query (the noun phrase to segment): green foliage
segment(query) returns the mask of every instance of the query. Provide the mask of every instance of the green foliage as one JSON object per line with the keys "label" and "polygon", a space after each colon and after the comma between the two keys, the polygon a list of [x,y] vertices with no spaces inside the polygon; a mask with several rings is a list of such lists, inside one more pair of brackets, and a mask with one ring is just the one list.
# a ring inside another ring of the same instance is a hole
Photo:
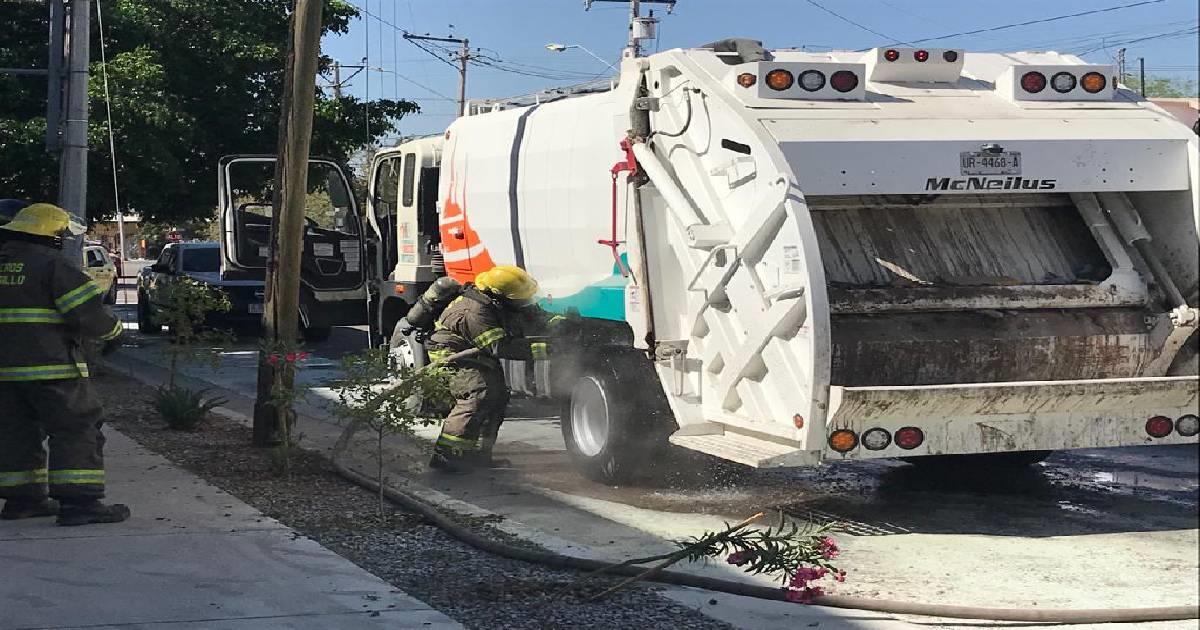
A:
{"label": "green foliage", "polygon": [[[1146,80],[1146,97],[1151,98],[1195,98],[1198,94],[1198,86],[1196,81],[1177,77],[1155,76],[1148,76]],[[1129,76],[1122,82],[1128,89],[1141,93],[1141,81],[1139,76]]]}
{"label": "green foliage", "polygon": [[384,519],[384,455],[383,442],[386,435],[395,433],[410,434],[415,427],[432,425],[438,421],[424,413],[423,409],[448,407],[453,399],[449,385],[451,370],[439,365],[416,368],[394,362],[387,348],[373,348],[343,358],[344,379],[335,389],[340,400],[334,412],[349,423],[369,426],[376,433],[376,452],[377,476],[380,486],[378,498],[379,517]]}
{"label": "green foliage", "polygon": [[345,420],[361,422],[374,430],[389,433],[411,433],[415,427],[433,425],[439,419],[426,417],[422,409],[447,407],[454,402],[449,387],[450,369],[434,366],[419,369],[393,362],[387,348],[374,348],[344,357],[342,363],[345,376],[336,389],[339,399],[337,414]]}
{"label": "green foliage", "polygon": [[164,386],[156,389],[154,402],[156,410],[171,429],[183,431],[195,431],[214,408],[227,403],[226,399],[215,397],[206,397],[207,390],[194,390],[177,386]]}
{"label": "green foliage", "polygon": [[168,386],[174,386],[180,361],[205,359],[215,366],[220,360],[219,347],[228,345],[232,340],[231,333],[205,328],[205,321],[211,314],[229,312],[231,305],[228,296],[221,290],[189,278],[179,278],[174,281],[155,290],[154,301],[159,307],[155,315],[155,322],[167,326],[169,342],[165,348],[170,358],[168,377]]}
{"label": "green foliage", "polygon": [[[291,0],[225,0],[217,3],[192,0],[111,0],[103,4],[113,118],[123,201],[148,219],[179,223],[195,218],[209,218],[214,202],[212,186],[218,158],[229,153],[275,153]],[[57,164],[44,150],[46,80],[42,78],[0,76],[0,188],[9,196],[36,199],[55,199]],[[401,117],[419,110],[414,102],[379,99],[368,103],[348,95],[340,99],[317,92],[312,153],[344,161],[374,140],[392,133]],[[2,2],[5,26],[0,32],[0,67],[45,67],[48,20],[44,2]],[[98,36],[93,25],[90,95],[93,115],[89,133],[89,216],[112,215],[112,177],[103,111],[104,99]],[[346,33],[358,10],[342,0],[325,1],[324,34]],[[321,69],[326,70],[333,60],[322,56]]]}

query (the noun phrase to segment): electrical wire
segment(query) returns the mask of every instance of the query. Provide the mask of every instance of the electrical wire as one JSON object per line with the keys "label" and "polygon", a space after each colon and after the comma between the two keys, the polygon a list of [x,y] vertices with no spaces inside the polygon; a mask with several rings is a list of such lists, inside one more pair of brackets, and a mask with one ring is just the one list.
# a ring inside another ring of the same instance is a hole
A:
{"label": "electrical wire", "polygon": [[942,40],[963,36],[994,32],[1039,24],[1049,23],[1067,19],[1116,11],[1165,2],[1167,0],[1143,0],[1133,3],[1057,16],[1029,21],[973,30],[914,40],[909,44],[916,44]]}
{"label": "electrical wire", "polygon": [[96,10],[102,66],[102,78],[105,102],[113,185],[114,208],[117,214],[119,234],[119,247],[122,262],[128,254],[125,248],[124,220],[120,200],[117,166],[118,162],[115,147],[115,134],[113,124],[110,89],[106,48],[106,39],[104,32],[103,14],[100,0],[96,0]]}
{"label": "electrical wire", "polygon": [[[804,0],[809,4],[839,19],[860,29],[880,37],[887,39],[895,44],[912,45],[908,43],[872,29],[864,25],[842,15],[813,0]],[[1155,0],[1159,2],[1164,0]]]}
{"label": "electrical wire", "polygon": [[1107,42],[1103,45],[1090,48],[1077,54],[1081,56],[1094,52],[1110,48],[1116,46],[1124,46],[1129,44],[1140,43],[1161,39],[1172,39],[1200,33],[1200,27],[1194,26],[1189,28],[1143,37],[1113,42]]}

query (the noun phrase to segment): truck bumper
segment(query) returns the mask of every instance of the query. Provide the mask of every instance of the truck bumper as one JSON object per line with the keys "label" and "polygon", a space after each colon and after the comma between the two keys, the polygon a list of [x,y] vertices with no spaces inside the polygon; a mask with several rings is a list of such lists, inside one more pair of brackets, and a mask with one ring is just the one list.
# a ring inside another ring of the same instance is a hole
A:
{"label": "truck bumper", "polygon": [[[825,443],[823,455],[825,460],[881,458],[1041,450],[1059,450],[1155,444],[1197,443],[1200,438],[1173,432],[1158,439],[1147,433],[1147,420],[1159,415],[1174,420],[1197,411],[1200,377],[1188,376],[1120,379],[882,387],[832,387],[827,436],[838,430],[851,430],[859,439],[856,447],[842,454]],[[879,427],[892,436],[903,427],[916,427],[924,433],[924,441],[914,448],[902,449],[893,438],[879,450],[868,449],[862,438],[863,433]]]}

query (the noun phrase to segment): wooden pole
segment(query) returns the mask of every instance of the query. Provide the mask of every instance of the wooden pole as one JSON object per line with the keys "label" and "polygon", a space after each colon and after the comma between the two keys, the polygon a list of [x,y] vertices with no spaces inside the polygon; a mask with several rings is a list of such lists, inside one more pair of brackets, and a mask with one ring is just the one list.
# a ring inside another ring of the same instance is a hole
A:
{"label": "wooden pole", "polygon": [[[309,159],[321,28],[322,0],[295,0],[290,28],[275,177],[274,217],[267,273],[265,314],[264,319],[269,350],[291,347],[298,341],[300,273]],[[268,362],[269,351],[260,354],[257,397],[253,427],[253,443],[257,446],[272,446],[284,440],[291,420],[290,404],[277,395],[280,390],[290,392],[294,384],[294,364],[284,361]]]}

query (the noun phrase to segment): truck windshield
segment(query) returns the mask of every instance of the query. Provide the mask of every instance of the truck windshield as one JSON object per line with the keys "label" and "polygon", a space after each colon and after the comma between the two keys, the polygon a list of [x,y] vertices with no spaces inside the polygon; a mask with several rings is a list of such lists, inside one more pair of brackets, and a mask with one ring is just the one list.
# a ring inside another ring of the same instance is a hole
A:
{"label": "truck windshield", "polygon": [[216,272],[220,271],[220,252],[219,248],[191,248],[182,250],[182,271],[187,272]]}

